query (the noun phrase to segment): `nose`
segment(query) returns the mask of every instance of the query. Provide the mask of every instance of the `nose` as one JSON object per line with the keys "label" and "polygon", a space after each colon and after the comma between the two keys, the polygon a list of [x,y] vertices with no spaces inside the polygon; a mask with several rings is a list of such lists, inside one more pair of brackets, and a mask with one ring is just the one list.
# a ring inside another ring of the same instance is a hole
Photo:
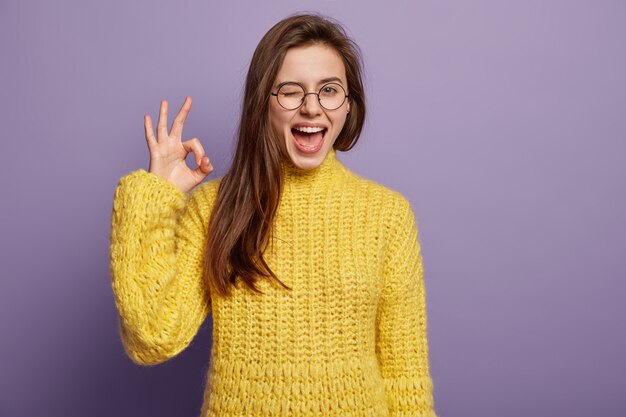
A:
{"label": "nose", "polygon": [[307,93],[303,98],[303,103],[300,108],[301,113],[307,114],[314,115],[320,114],[322,110],[318,97],[316,93]]}

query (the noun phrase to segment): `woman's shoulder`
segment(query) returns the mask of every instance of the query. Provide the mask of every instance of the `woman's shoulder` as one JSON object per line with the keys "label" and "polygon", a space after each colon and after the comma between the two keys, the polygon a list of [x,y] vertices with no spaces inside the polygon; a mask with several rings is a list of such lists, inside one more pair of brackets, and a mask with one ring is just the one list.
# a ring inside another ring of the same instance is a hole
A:
{"label": "woman's shoulder", "polygon": [[348,170],[349,174],[348,177],[354,191],[370,204],[380,204],[385,207],[394,210],[401,210],[410,204],[407,198],[399,191],[394,188],[390,187],[371,179],[367,178]]}
{"label": "woman's shoulder", "polygon": [[205,181],[196,186],[191,192],[189,196],[194,196],[204,198],[215,198],[221,181],[223,177],[217,177]]}
{"label": "woman's shoulder", "polygon": [[413,230],[417,228],[416,218],[411,201],[401,192],[393,187],[387,186],[368,178],[353,174],[351,179],[357,190],[355,200],[359,202],[363,206],[359,208],[371,216],[372,221],[381,226],[384,234],[384,239],[396,239],[409,233]]}
{"label": "woman's shoulder", "polygon": [[207,217],[214,205],[222,177],[217,177],[206,181],[205,181],[196,186],[189,194],[189,198],[190,204],[192,204],[201,210]]}

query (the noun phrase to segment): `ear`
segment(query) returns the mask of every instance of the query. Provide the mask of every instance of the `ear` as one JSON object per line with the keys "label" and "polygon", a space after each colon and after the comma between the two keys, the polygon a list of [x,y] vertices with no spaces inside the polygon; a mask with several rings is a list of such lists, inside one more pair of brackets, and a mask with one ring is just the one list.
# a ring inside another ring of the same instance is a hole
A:
{"label": "ear", "polygon": [[348,96],[347,103],[347,113],[349,113],[351,109],[351,101],[349,97]]}

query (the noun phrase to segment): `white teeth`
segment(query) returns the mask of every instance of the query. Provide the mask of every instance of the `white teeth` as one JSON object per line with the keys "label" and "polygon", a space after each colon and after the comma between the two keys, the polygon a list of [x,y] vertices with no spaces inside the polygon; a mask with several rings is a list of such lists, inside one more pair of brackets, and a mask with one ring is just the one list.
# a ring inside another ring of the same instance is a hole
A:
{"label": "white teeth", "polygon": [[315,133],[324,130],[324,128],[318,127],[295,127],[296,130],[306,133]]}

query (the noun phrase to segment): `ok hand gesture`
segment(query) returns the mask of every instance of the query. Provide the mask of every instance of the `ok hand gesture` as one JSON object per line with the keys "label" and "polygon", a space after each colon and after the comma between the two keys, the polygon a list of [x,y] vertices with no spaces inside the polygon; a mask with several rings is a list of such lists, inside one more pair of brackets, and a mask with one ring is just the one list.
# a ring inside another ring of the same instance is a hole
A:
{"label": "ok hand gesture", "polygon": [[[168,104],[166,100],[162,100],[157,128],[158,141],[155,137],[150,116],[146,114],[144,120],[146,139],[150,154],[150,161],[149,172],[169,181],[186,193],[196,186],[209,174],[213,171],[213,167],[202,146],[198,138],[194,138],[183,142],[181,141],[183,126],[192,104],[191,97],[186,97],[182,107],[174,120],[169,135],[167,131]],[[184,160],[189,152],[193,152],[198,169],[190,169]]]}

